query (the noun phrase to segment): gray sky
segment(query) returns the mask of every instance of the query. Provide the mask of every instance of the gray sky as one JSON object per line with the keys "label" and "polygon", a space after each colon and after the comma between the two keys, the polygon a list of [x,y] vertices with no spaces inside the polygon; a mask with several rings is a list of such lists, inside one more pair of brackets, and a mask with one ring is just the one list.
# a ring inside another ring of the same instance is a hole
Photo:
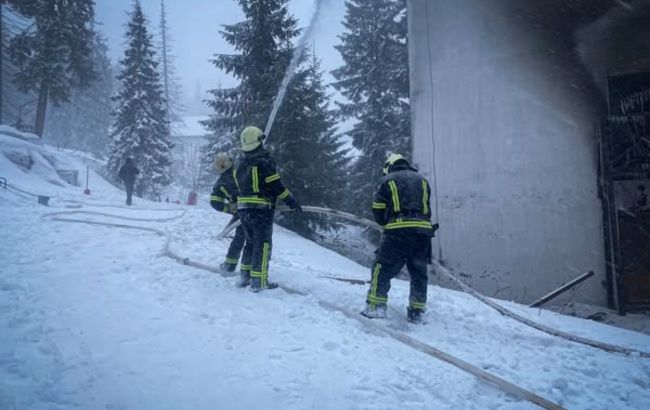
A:
{"label": "gray sky", "polygon": [[[188,114],[197,114],[197,107],[192,101],[198,90],[203,91],[217,87],[220,83],[225,87],[236,85],[236,80],[217,69],[209,61],[215,53],[229,53],[234,51],[223,39],[218,32],[222,24],[230,24],[243,20],[243,15],[236,0],[165,0],[167,14],[172,40],[172,49],[176,59],[176,66],[185,98],[184,104],[188,107]],[[337,37],[343,30],[342,22],[345,12],[344,0],[326,0],[325,8],[317,23],[314,39],[317,55],[323,62],[323,68],[326,72],[325,80],[329,83],[332,79],[328,72],[342,64],[341,55],[332,47],[339,43]],[[112,60],[116,62],[123,57],[124,27],[127,21],[127,14],[132,8],[133,0],[96,0],[96,19],[101,24],[98,28],[107,37]],[[314,7],[314,0],[291,0],[290,9],[304,28],[310,18]],[[157,35],[160,16],[160,0],[141,0],[142,7],[149,21],[150,30]]]}

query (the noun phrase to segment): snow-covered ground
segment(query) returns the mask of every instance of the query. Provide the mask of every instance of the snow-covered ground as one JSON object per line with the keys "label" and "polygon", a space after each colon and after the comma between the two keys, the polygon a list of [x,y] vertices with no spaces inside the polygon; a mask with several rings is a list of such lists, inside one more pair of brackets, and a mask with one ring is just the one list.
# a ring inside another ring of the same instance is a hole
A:
{"label": "snow-covered ground", "polygon": [[[40,151],[49,148],[0,138],[0,176],[7,176],[9,183],[28,192],[52,194],[51,207],[39,206],[31,196],[0,188],[1,235],[0,250],[0,409],[484,409],[535,408],[456,368],[417,351],[338,312],[324,309],[319,302],[326,301],[358,312],[363,306],[366,287],[335,281],[324,276],[367,279],[370,275],[363,267],[279,227],[275,228],[271,278],[308,295],[290,294],[280,289],[254,294],[235,286],[235,280],[178,263],[162,255],[165,238],[148,231],[57,221],[45,215],[54,212],[77,211],[68,218],[159,229],[171,237],[171,249],[184,257],[213,266],[222,261],[228,241],[215,238],[229,218],[204,205],[193,207],[137,201],[133,208],[123,207],[124,193],[93,175],[92,196],[84,196],[81,188],[62,184],[46,171]],[[542,334],[498,314],[466,294],[437,287],[429,287],[428,324],[416,326],[404,322],[409,284],[394,280],[387,325],[571,409],[645,409],[650,401],[650,359],[612,354]],[[555,328],[597,340],[646,351],[650,350],[650,336],[589,321],[503,302],[518,313]],[[24,171],[5,158],[9,146],[13,151],[33,148],[38,165]],[[77,160],[60,153],[60,160],[74,166]]]}

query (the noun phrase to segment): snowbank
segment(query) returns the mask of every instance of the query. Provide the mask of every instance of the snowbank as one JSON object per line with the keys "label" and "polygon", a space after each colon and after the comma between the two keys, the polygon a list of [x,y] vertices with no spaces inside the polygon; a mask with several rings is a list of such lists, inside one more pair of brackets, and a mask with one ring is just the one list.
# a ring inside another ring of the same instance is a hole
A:
{"label": "snowbank", "polygon": [[13,203],[17,200],[36,202],[34,198],[40,195],[52,198],[62,198],[73,197],[77,200],[91,201],[96,200],[116,200],[124,195],[119,190],[90,168],[89,180],[92,197],[83,197],[83,191],[85,187],[88,156],[84,153],[76,154],[58,151],[54,148],[43,144],[39,138],[32,134],[22,133],[8,126],[0,126],[0,177],[6,178],[9,190],[0,190],[0,202],[8,201]]}
{"label": "snowbank", "polygon": [[12,137],[21,139],[32,143],[38,145],[42,145],[42,141],[37,135],[30,133],[21,132],[14,128],[6,125],[0,125],[0,134]]}

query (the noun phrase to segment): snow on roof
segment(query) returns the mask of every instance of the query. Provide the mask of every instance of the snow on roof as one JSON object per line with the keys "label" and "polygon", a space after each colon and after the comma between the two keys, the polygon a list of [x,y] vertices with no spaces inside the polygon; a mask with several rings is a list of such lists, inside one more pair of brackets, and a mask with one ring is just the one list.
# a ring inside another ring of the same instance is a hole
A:
{"label": "snow on roof", "polygon": [[173,127],[173,137],[198,137],[210,135],[210,131],[203,127],[200,122],[210,118],[207,116],[187,116],[183,117],[183,124],[179,124]]}

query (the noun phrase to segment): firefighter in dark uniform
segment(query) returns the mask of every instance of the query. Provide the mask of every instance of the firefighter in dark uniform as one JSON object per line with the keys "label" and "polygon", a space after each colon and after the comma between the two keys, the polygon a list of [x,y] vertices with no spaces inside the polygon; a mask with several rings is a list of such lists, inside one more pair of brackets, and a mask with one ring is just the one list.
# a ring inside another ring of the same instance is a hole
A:
{"label": "firefighter in dark uniform", "polygon": [[[233,215],[228,225],[235,223],[239,218],[237,212],[237,204],[238,192],[234,177],[233,159],[225,153],[218,153],[213,164],[220,176],[215,184],[214,184],[210,198],[210,204],[216,211],[228,213]],[[220,266],[225,271],[232,272],[236,269],[242,249],[245,243],[245,235],[243,227],[241,225],[236,228],[235,235],[230,244],[225,260]],[[251,266],[242,265],[240,269],[243,271],[249,271]],[[248,272],[242,272],[242,276],[248,276]]]}
{"label": "firefighter in dark uniform", "polygon": [[425,311],[427,291],[427,266],[431,259],[431,240],[438,226],[431,223],[430,195],[431,191],[427,180],[418,173],[402,155],[392,153],[387,160],[383,170],[385,175],[377,186],[373,201],[372,208],[375,219],[384,229],[381,244],[371,271],[371,282],[366,301],[366,309],[361,312],[364,316],[371,318],[385,318],[391,279],[398,275],[405,263],[410,274],[410,294],[407,315],[408,320],[415,323],[420,322]]}
{"label": "firefighter in dark uniform", "polygon": [[235,179],[239,190],[238,205],[238,212],[245,230],[246,242],[242,259],[242,265],[251,265],[249,281],[243,276],[242,285],[250,284],[250,290],[257,292],[261,290],[275,288],[277,284],[268,282],[268,268],[271,255],[273,222],[276,199],[280,199],[293,210],[302,210],[292,194],[282,183],[276,169],[276,165],[269,152],[264,149],[262,142],[265,137],[262,131],[258,127],[249,126],[244,129],[240,136],[243,155],[239,158],[235,173]]}

